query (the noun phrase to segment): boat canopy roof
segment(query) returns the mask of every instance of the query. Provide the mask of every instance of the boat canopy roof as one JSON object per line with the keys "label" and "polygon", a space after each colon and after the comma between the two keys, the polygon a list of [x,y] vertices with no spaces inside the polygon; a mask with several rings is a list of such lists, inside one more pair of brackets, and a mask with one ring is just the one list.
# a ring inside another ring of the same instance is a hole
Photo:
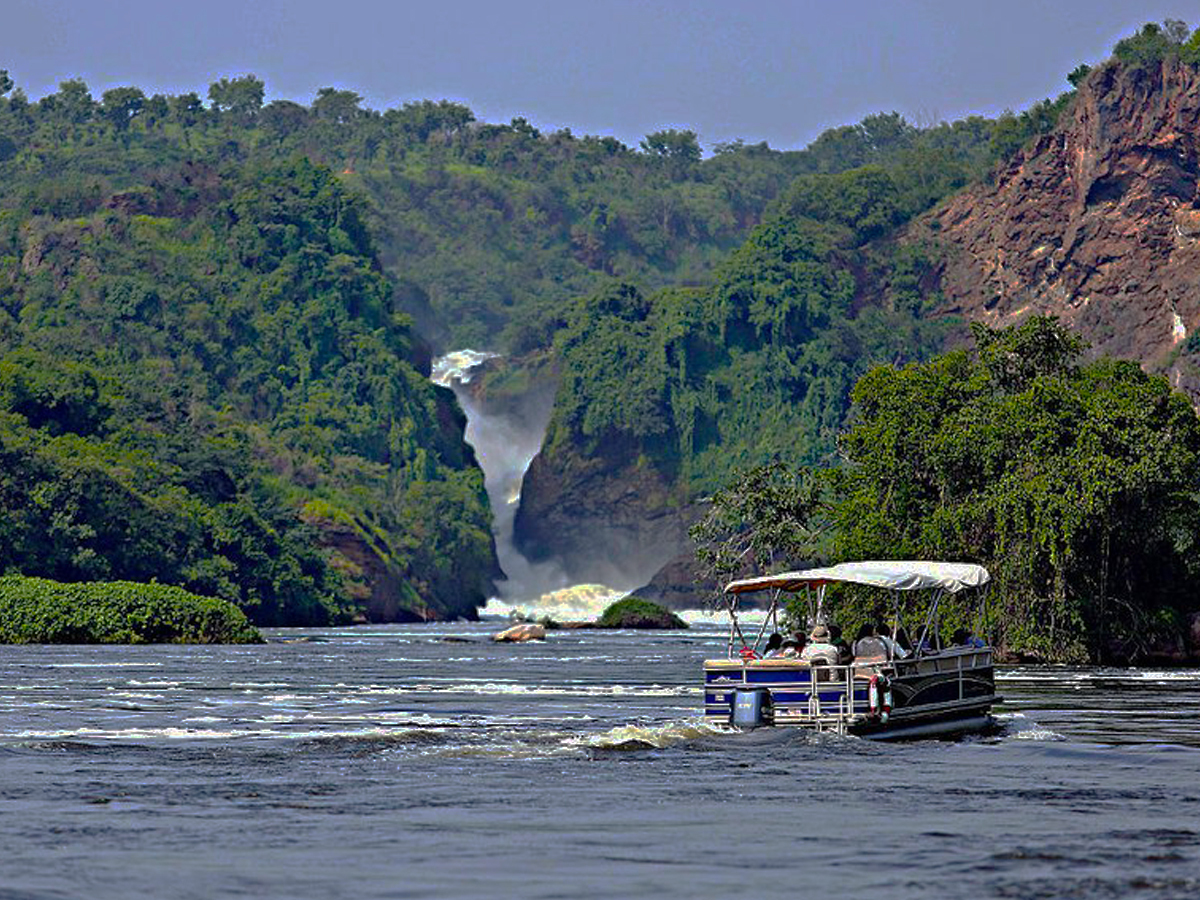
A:
{"label": "boat canopy roof", "polygon": [[818,587],[832,583],[854,583],[901,591],[928,589],[941,589],[952,594],[967,588],[981,587],[991,579],[985,567],[968,563],[921,561],[862,561],[842,563],[834,566],[737,580],[726,585],[725,592],[735,594],[774,588],[786,591],[796,591],[808,587]]}

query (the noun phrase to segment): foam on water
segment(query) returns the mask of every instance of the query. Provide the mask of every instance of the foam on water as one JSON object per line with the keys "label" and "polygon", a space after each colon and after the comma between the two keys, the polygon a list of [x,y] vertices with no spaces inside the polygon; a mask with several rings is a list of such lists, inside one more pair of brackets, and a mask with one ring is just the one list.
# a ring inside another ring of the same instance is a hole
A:
{"label": "foam on water", "polygon": [[490,598],[481,612],[481,616],[505,618],[521,617],[535,619],[546,617],[562,621],[595,621],[610,604],[624,596],[625,592],[604,585],[594,584],[580,584],[544,593],[534,600],[509,602],[497,597]]}
{"label": "foam on water", "polygon": [[1020,740],[1039,741],[1061,741],[1066,740],[1064,736],[1029,719],[1022,713],[1003,713],[993,716],[1001,727],[1004,737]]}
{"label": "foam on water", "polygon": [[566,742],[568,746],[602,749],[661,749],[701,738],[733,733],[727,726],[712,723],[699,718],[656,724],[631,724],[621,725],[595,735],[568,738]]}

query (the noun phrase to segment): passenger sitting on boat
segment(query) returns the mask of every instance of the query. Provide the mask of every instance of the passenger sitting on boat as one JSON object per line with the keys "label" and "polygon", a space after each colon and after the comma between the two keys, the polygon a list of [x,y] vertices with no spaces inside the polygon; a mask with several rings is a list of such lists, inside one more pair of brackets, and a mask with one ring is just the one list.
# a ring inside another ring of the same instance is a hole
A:
{"label": "passenger sitting on boat", "polygon": [[811,662],[819,660],[827,665],[835,665],[839,664],[840,654],[839,649],[832,643],[829,628],[823,624],[817,624],[812,630],[809,636],[809,642],[800,654],[800,658]]}
{"label": "passenger sitting on boat", "polygon": [[853,647],[853,655],[856,662],[865,664],[887,662],[892,656],[892,652],[887,643],[877,633],[877,626],[865,624],[859,628]]}
{"label": "passenger sitting on boat", "polygon": [[938,652],[941,648],[941,643],[936,633],[928,632],[919,641],[915,652],[919,655]]}
{"label": "passenger sitting on boat", "polygon": [[953,636],[953,645],[975,649],[986,647],[986,642],[971,633],[968,629],[962,628],[956,630]]}
{"label": "passenger sitting on boat", "polygon": [[849,662],[851,655],[850,647],[845,641],[842,636],[843,633],[841,627],[835,624],[829,624],[830,638],[830,643],[837,647],[839,658],[839,663],[842,664]]}
{"label": "passenger sitting on boat", "polygon": [[[889,657],[893,659],[903,659],[909,656],[910,652],[904,645],[908,641],[894,640],[891,636],[890,628],[885,624],[881,623],[876,626],[875,630],[876,634],[888,649]],[[898,639],[903,635],[903,629],[898,629],[897,634]]]}
{"label": "passenger sitting on boat", "polygon": [[779,656],[787,658],[797,658],[801,655],[802,645],[793,639],[788,639],[783,642]]}
{"label": "passenger sitting on boat", "polygon": [[771,658],[779,656],[780,654],[783,641],[782,636],[779,632],[773,632],[769,637],[764,650],[763,658]]}

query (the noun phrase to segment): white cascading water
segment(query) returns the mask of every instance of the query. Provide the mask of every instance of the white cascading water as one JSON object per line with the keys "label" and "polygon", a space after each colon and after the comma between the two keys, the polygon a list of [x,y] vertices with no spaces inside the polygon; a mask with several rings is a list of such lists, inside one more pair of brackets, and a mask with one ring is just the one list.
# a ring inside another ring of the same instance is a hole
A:
{"label": "white cascading water", "polygon": [[485,615],[508,615],[518,610],[533,617],[548,616],[562,620],[595,618],[614,599],[626,593],[605,586],[573,584],[568,572],[555,562],[532,563],[516,549],[512,535],[524,474],[541,446],[552,410],[553,393],[550,389],[524,399],[519,411],[491,412],[481,407],[468,387],[477,368],[499,354],[466,349],[443,355],[433,362],[431,378],[436,384],[452,389],[467,418],[465,440],[472,446],[482,471],[493,515],[493,529],[498,559],[507,579],[497,583],[498,593],[481,612]]}

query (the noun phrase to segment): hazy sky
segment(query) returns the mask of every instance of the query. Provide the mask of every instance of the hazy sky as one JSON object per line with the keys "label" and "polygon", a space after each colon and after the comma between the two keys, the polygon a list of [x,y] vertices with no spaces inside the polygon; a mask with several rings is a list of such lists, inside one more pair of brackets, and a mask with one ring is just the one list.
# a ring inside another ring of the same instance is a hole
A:
{"label": "hazy sky", "polygon": [[544,130],[568,127],[577,134],[610,134],[634,145],[644,133],[666,126],[694,128],[706,146],[737,137],[783,149],[803,146],[826,127],[853,122],[870,112],[896,110],[919,123],[1021,107],[1066,88],[1065,76],[1078,62],[1106,59],[1114,42],[1146,21],[1176,18],[1200,25],[1200,4],[1091,0],[1012,0],[1005,2],[934,0],[791,0],[679,0],[443,0],[436,2],[330,0],[211,0],[191,5],[149,0],[1,0],[0,5],[0,64],[33,99],[54,91],[63,78],[82,77],[97,98],[108,87],[132,83],[149,93],[195,90],[203,96],[216,77],[253,73],[267,82],[268,97],[309,102],[323,85],[354,89],[378,110],[414,99],[453,99],[466,103],[484,120],[505,122],[520,114]]}

